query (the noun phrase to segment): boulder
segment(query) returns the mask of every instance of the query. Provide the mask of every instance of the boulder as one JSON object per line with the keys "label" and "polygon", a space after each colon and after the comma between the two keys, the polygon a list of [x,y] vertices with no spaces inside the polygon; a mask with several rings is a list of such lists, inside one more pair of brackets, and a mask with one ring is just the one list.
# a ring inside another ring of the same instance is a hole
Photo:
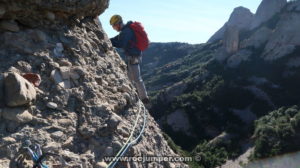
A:
{"label": "boulder", "polygon": [[19,123],[27,123],[31,121],[32,121],[33,117],[31,113],[27,112],[29,111],[23,108],[4,108],[2,113],[2,117],[7,120],[13,121]]}
{"label": "boulder", "polygon": [[5,93],[5,97],[6,105],[12,107],[20,106],[25,105],[29,105],[32,101],[36,99],[36,91],[33,85],[21,76],[19,74],[12,72],[10,72],[5,76],[4,81]]}
{"label": "boulder", "polygon": [[47,105],[48,108],[53,109],[57,109],[58,107],[58,105],[56,103],[52,102],[48,102]]}

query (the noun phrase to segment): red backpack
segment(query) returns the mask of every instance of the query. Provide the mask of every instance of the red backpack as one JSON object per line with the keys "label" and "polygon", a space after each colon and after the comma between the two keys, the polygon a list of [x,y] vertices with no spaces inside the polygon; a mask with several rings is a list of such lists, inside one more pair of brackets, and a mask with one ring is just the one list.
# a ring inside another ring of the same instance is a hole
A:
{"label": "red backpack", "polygon": [[149,44],[149,40],[147,34],[144,29],[144,28],[140,22],[132,22],[134,23],[130,24],[130,27],[134,32],[136,39],[136,41],[135,46],[142,51],[143,51],[148,48]]}

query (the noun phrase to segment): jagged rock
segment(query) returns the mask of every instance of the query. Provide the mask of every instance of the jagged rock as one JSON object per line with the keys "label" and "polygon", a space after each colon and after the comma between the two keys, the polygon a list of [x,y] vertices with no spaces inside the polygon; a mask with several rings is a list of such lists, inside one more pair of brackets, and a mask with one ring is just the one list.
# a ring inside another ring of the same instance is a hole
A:
{"label": "jagged rock", "polygon": [[238,51],[239,47],[239,31],[238,27],[229,25],[228,26],[227,24],[226,29],[224,36],[224,46],[226,50],[227,54],[231,55],[232,54]]}
{"label": "jagged rock", "polygon": [[56,103],[52,102],[48,102],[47,105],[48,108],[53,109],[57,109],[58,107],[58,105]]}
{"label": "jagged rock", "polygon": [[211,42],[222,39],[224,38],[224,34],[226,33],[228,25],[230,27],[235,27],[240,31],[249,29],[249,26],[253,19],[253,14],[249,9],[242,7],[238,7],[234,9],[229,19],[222,28],[221,28],[207,41],[210,42]]}
{"label": "jagged rock", "polygon": [[18,23],[17,23],[13,20],[1,20],[0,23],[0,29],[1,29],[13,32],[18,32],[20,29],[18,25]]}
{"label": "jagged rock", "polygon": [[27,123],[31,121],[32,121],[33,117],[32,114],[29,113],[28,110],[27,110],[23,108],[4,108],[2,114],[2,116],[4,119],[14,121],[18,123]]}
{"label": "jagged rock", "polygon": [[241,42],[240,47],[240,48],[255,47],[253,48],[257,49],[262,46],[268,41],[272,34],[272,30],[266,27],[261,27],[253,34],[247,39]]}
{"label": "jagged rock", "polygon": [[11,107],[26,105],[30,104],[32,101],[36,99],[36,91],[33,85],[17,73],[9,73],[5,76],[4,80],[5,94],[5,100],[7,105]]}
{"label": "jagged rock", "polygon": [[254,14],[254,19],[252,23],[251,22],[250,30],[255,28],[259,26],[263,23],[272,18],[276,13],[280,12],[282,8],[286,5],[287,1],[288,0],[263,0],[259,6],[255,15]]}
{"label": "jagged rock", "polygon": [[263,54],[263,58],[266,60],[275,60],[289,54],[293,52],[296,47],[300,45],[300,32],[298,28],[299,28],[300,24],[300,14],[298,13],[285,13],[277,24],[276,28],[265,47]]}

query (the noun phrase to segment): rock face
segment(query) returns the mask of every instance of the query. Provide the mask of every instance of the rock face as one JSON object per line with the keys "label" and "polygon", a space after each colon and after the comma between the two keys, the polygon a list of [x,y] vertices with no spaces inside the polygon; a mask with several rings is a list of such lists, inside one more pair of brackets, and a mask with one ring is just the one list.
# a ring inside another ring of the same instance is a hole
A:
{"label": "rock face", "polygon": [[229,55],[235,53],[239,48],[239,31],[238,27],[234,26],[230,26],[228,25],[227,24],[226,29],[224,36],[224,40],[223,44],[228,55],[229,53]]}
{"label": "rock face", "polygon": [[28,26],[35,26],[49,24],[52,22],[56,22],[56,23],[64,21],[69,21],[71,16],[73,19],[80,18],[87,16],[96,16],[101,14],[108,7],[109,1],[107,0],[91,0],[61,1],[35,0],[21,1],[15,0],[3,0],[1,6],[2,8],[0,12],[1,19],[5,19],[16,20],[19,22]]}
{"label": "rock face", "polygon": [[[297,48],[300,44],[300,35],[298,29],[300,25],[300,17],[299,13],[300,5],[300,1],[294,1],[287,3],[287,0],[263,0],[254,16],[250,14],[246,9],[240,8],[236,8],[229,20],[209,41],[213,41],[217,39],[223,39],[223,47],[215,57],[219,60],[223,61],[227,59],[227,65],[234,67],[238,66],[242,61],[249,60],[248,58],[251,54],[252,50],[262,50],[261,57],[267,61],[273,61],[293,53],[297,51]],[[293,58],[286,64],[289,66],[297,66],[297,63],[291,63],[292,60],[298,60]],[[244,21],[242,15],[247,16]]]}
{"label": "rock face", "polygon": [[288,0],[263,0],[259,6],[256,13],[254,17],[254,19],[251,25],[250,29],[253,29],[259,26],[264,22],[265,22],[271,18],[277,13],[281,11],[282,8],[286,5],[287,1]]}
{"label": "rock face", "polygon": [[269,60],[274,60],[280,58],[293,52],[296,47],[300,45],[300,33],[298,29],[300,25],[300,14],[295,12],[296,13],[287,13],[283,15],[278,23],[276,28],[268,42],[264,50],[264,59]]}
{"label": "rock face", "polygon": [[[139,111],[143,115],[143,104],[140,105],[136,91],[128,79],[125,64],[114,50],[97,17],[101,13],[107,8],[109,1],[103,0],[51,1],[39,0],[19,1],[15,0],[11,1],[4,0],[1,5],[0,12],[1,21],[11,20],[18,24],[19,30],[7,29],[2,27],[0,33],[0,61],[6,63],[0,65],[0,73],[9,73],[5,79],[0,76],[0,90],[3,80],[5,87],[5,100],[7,104],[15,107],[6,107],[0,106],[0,167],[18,167],[27,163],[32,167],[29,160],[15,160],[16,157],[20,156],[18,151],[23,143],[28,139],[41,145],[43,151],[56,153],[62,156],[71,167],[82,167],[89,168],[106,166],[108,162],[104,163],[104,157],[108,154],[114,156],[122,148],[130,134]],[[144,155],[167,156],[177,156],[168,145],[153,118],[146,111],[147,123],[144,133],[138,144],[131,147],[125,156],[140,156]],[[24,73],[32,73],[39,74],[42,82],[35,88],[19,75]],[[128,162],[128,167],[142,167],[150,165],[154,167],[171,167],[169,162],[154,162],[150,163]],[[144,121],[140,118],[134,137],[138,134]],[[53,160],[48,160],[47,165],[51,167],[58,163]],[[178,162],[173,166],[184,167],[183,163]],[[34,97],[34,90],[36,90],[36,100],[32,101]],[[13,86],[11,80],[18,84]],[[56,50],[58,45],[61,50]],[[0,96],[4,93],[0,91]],[[20,107],[18,105],[28,105]],[[63,81],[64,85],[60,85]],[[17,92],[13,92],[14,88]]]}
{"label": "rock face", "polygon": [[261,27],[256,31],[247,39],[243,40],[240,45],[240,48],[255,47],[253,48],[257,49],[265,44],[270,38],[272,34],[272,30],[269,28],[265,27]]}
{"label": "rock face", "polygon": [[232,26],[236,26],[239,30],[248,29],[248,27],[253,19],[253,14],[248,8],[242,7],[239,7],[235,8],[230,17],[227,23],[227,25]]}
{"label": "rock face", "polygon": [[212,42],[218,40],[223,39],[227,31],[228,33],[228,27],[230,30],[233,26],[234,27],[239,31],[248,29],[253,19],[253,14],[249,9],[242,7],[238,7],[236,8],[235,8],[231,15],[229,19],[222,28],[215,33],[208,41],[208,42]]}

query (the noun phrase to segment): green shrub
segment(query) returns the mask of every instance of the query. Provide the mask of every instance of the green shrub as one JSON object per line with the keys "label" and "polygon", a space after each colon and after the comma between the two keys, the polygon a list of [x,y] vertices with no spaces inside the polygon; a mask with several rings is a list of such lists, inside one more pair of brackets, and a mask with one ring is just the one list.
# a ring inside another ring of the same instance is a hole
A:
{"label": "green shrub", "polygon": [[204,142],[198,145],[192,153],[192,155],[196,156],[200,156],[201,160],[197,162],[199,163],[198,164],[206,168],[214,168],[217,166],[219,166],[225,163],[228,158],[228,153],[224,147],[216,147],[212,145],[205,141]]}
{"label": "green shrub", "polygon": [[299,126],[300,122],[300,111],[297,106],[293,106],[289,108],[283,107],[277,110],[273,111],[255,122],[255,130],[254,134],[255,138],[255,150],[252,158],[261,158],[273,156],[284,153],[296,151],[300,149],[300,145],[296,137],[300,132]]}

